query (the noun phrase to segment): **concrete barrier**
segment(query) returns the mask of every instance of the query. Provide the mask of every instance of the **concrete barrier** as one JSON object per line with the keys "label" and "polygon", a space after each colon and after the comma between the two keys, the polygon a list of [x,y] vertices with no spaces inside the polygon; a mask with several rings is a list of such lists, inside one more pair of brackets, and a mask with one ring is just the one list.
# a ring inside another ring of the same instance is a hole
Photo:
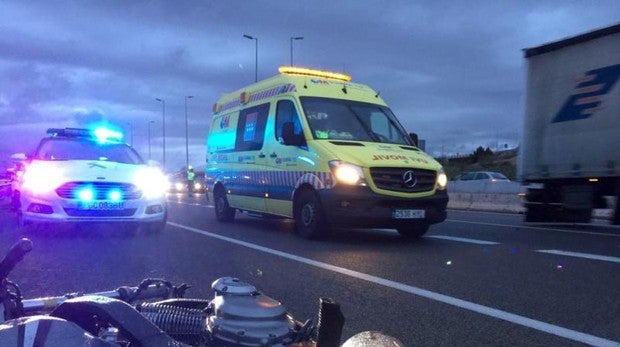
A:
{"label": "concrete barrier", "polygon": [[[523,207],[524,199],[524,195],[528,187],[515,182],[488,182],[473,181],[469,182],[450,182],[448,189],[449,199],[448,208],[453,209],[497,212],[516,213],[525,213],[525,208]],[[602,219],[611,219],[613,216],[613,209],[616,202],[614,197],[607,197],[607,201],[610,208],[604,209],[595,209],[592,217]]]}

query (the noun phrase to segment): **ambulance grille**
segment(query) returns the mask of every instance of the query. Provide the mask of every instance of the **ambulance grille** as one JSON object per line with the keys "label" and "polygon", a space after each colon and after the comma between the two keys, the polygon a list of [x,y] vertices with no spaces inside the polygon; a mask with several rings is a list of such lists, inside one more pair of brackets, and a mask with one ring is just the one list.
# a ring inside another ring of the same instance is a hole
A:
{"label": "ambulance grille", "polygon": [[[428,170],[407,168],[392,168],[376,167],[374,168],[370,168],[371,177],[376,187],[380,189],[399,192],[413,193],[426,192],[434,189],[436,181],[436,172],[432,170]],[[409,186],[405,180],[405,174],[410,171],[416,184],[412,184],[409,180]]]}
{"label": "ambulance grille", "polygon": [[88,188],[92,189],[94,193],[94,200],[108,200],[107,194],[111,191],[114,190],[120,191],[123,200],[127,200],[138,199],[142,197],[142,192],[135,185],[127,183],[105,182],[69,182],[56,189],[56,193],[61,197],[67,199],[78,199],[78,193],[81,189]]}

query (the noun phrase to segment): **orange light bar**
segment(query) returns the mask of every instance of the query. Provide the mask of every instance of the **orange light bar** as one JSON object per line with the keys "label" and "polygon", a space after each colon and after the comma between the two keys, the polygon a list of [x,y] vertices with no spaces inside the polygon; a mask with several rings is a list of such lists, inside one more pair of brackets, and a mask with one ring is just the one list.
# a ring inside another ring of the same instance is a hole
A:
{"label": "orange light bar", "polygon": [[298,67],[286,66],[282,66],[277,70],[282,74],[303,76],[314,77],[319,77],[347,82],[351,80],[351,76],[345,74],[327,71],[306,68]]}

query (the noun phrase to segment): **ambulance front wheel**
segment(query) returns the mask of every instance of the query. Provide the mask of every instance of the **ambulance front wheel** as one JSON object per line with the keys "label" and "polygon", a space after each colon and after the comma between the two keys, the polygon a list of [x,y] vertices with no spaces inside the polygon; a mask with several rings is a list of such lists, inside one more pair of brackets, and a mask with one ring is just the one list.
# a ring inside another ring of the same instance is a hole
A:
{"label": "ambulance front wheel", "polygon": [[418,238],[422,236],[427,232],[429,228],[429,224],[405,224],[397,226],[397,230],[400,235],[405,238],[410,239],[414,239]]}
{"label": "ambulance front wheel", "polygon": [[235,217],[235,209],[231,208],[227,200],[224,190],[220,188],[214,192],[214,202],[215,206],[214,210],[215,210],[216,219],[220,222],[232,222]]}
{"label": "ambulance front wheel", "polygon": [[296,230],[299,235],[305,238],[310,239],[318,238],[329,233],[330,229],[326,221],[322,206],[315,192],[309,189],[303,189],[296,198],[295,203],[294,217],[296,224]]}

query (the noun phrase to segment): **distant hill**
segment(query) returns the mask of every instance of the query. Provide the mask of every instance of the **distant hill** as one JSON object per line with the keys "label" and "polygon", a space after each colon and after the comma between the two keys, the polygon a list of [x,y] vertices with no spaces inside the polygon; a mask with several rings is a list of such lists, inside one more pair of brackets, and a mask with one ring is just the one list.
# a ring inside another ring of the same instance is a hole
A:
{"label": "distant hill", "polygon": [[479,147],[474,153],[465,156],[451,157],[442,157],[436,158],[444,167],[449,178],[453,177],[458,174],[464,171],[495,171],[503,174],[512,180],[516,180],[516,169],[518,152],[518,148],[502,151],[493,152],[488,148]]}

